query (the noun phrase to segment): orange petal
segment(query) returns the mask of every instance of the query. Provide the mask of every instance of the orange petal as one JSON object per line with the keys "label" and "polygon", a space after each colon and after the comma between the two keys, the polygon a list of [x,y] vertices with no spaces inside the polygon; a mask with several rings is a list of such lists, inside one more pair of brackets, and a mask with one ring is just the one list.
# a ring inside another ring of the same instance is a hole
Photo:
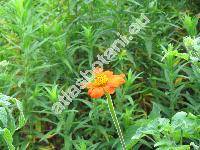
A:
{"label": "orange petal", "polygon": [[121,75],[113,75],[112,79],[111,77],[107,84],[108,85],[112,87],[116,88],[120,86],[125,83],[125,78],[124,80],[125,76],[124,74],[119,74]]}
{"label": "orange petal", "polygon": [[106,71],[102,72],[109,78],[112,78],[113,74],[113,72],[111,71]]}
{"label": "orange petal", "polygon": [[104,91],[110,94],[114,94],[115,90],[115,88],[108,85],[107,84],[104,88]]}
{"label": "orange petal", "polygon": [[97,67],[93,70],[93,74],[97,74],[103,72],[103,69],[98,67]]}
{"label": "orange petal", "polygon": [[88,93],[91,98],[99,98],[103,96],[104,95],[104,91],[102,87],[97,87],[99,88],[89,89]]}
{"label": "orange petal", "polygon": [[95,87],[93,83],[91,82],[90,82],[86,84],[86,87],[89,89],[91,89]]}

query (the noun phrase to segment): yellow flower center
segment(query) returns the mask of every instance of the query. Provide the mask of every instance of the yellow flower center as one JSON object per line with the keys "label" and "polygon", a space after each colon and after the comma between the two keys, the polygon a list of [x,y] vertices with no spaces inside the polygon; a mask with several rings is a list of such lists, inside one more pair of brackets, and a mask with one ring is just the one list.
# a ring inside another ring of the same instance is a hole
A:
{"label": "yellow flower center", "polygon": [[94,82],[95,86],[101,86],[105,85],[108,81],[108,77],[104,74],[97,74],[95,77]]}

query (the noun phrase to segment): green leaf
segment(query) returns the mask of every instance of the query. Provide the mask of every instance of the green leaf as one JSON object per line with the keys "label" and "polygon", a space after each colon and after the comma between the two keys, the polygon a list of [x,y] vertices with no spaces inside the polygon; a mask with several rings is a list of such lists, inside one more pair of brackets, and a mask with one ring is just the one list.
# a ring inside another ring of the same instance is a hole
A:
{"label": "green leaf", "polygon": [[6,109],[4,107],[0,107],[0,120],[3,124],[3,127],[7,127],[7,122],[8,122]]}
{"label": "green leaf", "polygon": [[160,114],[161,109],[160,109],[159,105],[158,105],[155,103],[153,103],[153,108],[149,116],[150,119],[153,119],[161,117]]}
{"label": "green leaf", "polygon": [[9,130],[6,128],[5,128],[3,133],[3,137],[6,142],[8,146],[9,150],[15,150],[15,148],[12,144],[13,140],[12,135],[11,136],[10,130]]}
{"label": "green leaf", "polygon": [[19,109],[20,113],[20,115],[18,119],[19,123],[17,130],[24,126],[26,122],[25,116],[24,116],[23,112],[23,108],[22,103],[18,100],[16,100],[17,108]]}
{"label": "green leaf", "polygon": [[154,147],[158,147],[171,145],[174,144],[173,142],[167,139],[163,139],[159,141],[154,144]]}

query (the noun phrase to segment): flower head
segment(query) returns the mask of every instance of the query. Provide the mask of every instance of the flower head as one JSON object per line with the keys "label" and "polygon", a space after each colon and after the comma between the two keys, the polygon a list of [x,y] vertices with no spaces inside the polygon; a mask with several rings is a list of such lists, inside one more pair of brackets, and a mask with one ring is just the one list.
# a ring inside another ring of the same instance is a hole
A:
{"label": "flower head", "polygon": [[93,98],[98,98],[102,97],[105,93],[113,94],[114,93],[116,88],[120,86],[124,83],[125,83],[125,75],[123,74],[118,75],[114,75],[112,71],[103,71],[103,69],[99,68],[95,68],[95,70],[93,72],[93,77],[92,81],[88,83],[86,87],[89,89],[88,92],[89,96]]}

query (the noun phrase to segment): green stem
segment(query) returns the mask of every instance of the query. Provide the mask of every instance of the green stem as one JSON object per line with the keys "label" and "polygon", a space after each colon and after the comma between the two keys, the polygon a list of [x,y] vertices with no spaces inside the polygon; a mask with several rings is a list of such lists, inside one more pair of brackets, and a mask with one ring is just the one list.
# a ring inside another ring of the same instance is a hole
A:
{"label": "green stem", "polygon": [[107,93],[106,95],[108,103],[109,110],[113,121],[115,126],[116,127],[119,138],[122,145],[122,149],[125,150],[126,150],[126,147],[122,132],[117,118],[114,108],[112,100],[110,94]]}

